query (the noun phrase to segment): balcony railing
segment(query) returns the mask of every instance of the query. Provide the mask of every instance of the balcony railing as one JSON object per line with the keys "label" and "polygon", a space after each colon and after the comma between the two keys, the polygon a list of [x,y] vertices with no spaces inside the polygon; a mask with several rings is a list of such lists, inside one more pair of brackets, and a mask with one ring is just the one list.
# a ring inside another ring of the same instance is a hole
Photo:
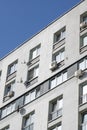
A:
{"label": "balcony railing", "polygon": [[53,120],[61,116],[62,116],[62,108],[61,108],[56,111],[50,113],[49,116],[49,121]]}

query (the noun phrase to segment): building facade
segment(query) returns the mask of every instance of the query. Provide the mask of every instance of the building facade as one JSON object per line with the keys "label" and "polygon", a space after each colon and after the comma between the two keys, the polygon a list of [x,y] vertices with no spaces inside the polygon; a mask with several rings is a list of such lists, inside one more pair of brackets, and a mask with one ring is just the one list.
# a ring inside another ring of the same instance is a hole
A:
{"label": "building facade", "polygon": [[87,0],[84,0],[70,10],[52,23],[23,44],[19,47],[14,50],[6,56],[0,60],[0,130],[87,130]]}

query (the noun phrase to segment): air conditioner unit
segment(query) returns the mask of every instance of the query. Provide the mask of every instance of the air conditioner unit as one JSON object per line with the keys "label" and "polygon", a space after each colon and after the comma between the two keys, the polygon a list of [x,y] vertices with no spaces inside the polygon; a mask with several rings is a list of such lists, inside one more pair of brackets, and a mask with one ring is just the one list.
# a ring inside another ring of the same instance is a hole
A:
{"label": "air conditioner unit", "polygon": [[13,97],[14,95],[14,91],[10,91],[7,95],[9,97]]}
{"label": "air conditioner unit", "polygon": [[53,61],[50,65],[50,70],[52,70],[52,71],[56,69],[57,67],[57,61]]}
{"label": "air conditioner unit", "polygon": [[79,70],[75,71],[75,77],[79,78],[79,77],[83,75],[83,74],[82,70]]}
{"label": "air conditioner unit", "polygon": [[80,24],[80,29],[82,29],[86,27],[87,27],[87,22],[85,21]]}

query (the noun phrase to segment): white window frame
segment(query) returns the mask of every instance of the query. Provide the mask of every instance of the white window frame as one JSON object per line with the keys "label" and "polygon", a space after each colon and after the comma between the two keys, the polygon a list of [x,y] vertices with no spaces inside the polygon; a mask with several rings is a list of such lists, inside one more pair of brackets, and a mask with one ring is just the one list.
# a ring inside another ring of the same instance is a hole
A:
{"label": "white window frame", "polygon": [[52,129],[50,130],[62,130],[62,125],[61,124],[56,126]]}
{"label": "white window frame", "polygon": [[82,101],[81,99],[82,102],[81,103],[83,104],[87,102],[87,83],[86,83],[82,85],[81,86],[81,92],[82,92],[81,97]]}
{"label": "white window frame", "polygon": [[[58,98],[51,102],[50,103],[49,107],[52,107],[48,109],[52,110],[51,111],[50,110],[49,115],[51,115],[51,120],[52,120],[62,115],[63,103],[63,97],[62,96]],[[55,104],[55,109],[53,110],[54,105],[52,104]]]}
{"label": "white window frame", "polygon": [[84,17],[83,15],[83,22],[87,22],[87,13]]}
{"label": "white window frame", "polygon": [[65,71],[61,73],[52,79],[51,78],[50,85],[50,89],[52,89],[56,87],[58,85],[59,85],[67,80],[67,71]]}
{"label": "white window frame", "polygon": [[37,77],[38,77],[39,73],[39,65],[36,66],[30,70],[28,72],[28,77],[31,70],[32,73],[32,78],[28,78],[29,80],[30,81]]}
{"label": "white window frame", "polygon": [[[86,34],[80,37],[80,48],[82,48],[84,47],[87,46],[87,33]],[[85,39],[86,39],[86,40]],[[85,41],[84,41],[85,40]]]}
{"label": "white window frame", "polygon": [[[9,95],[7,94],[11,91],[14,91],[15,89],[15,80],[13,81],[7,85],[5,87],[5,91],[4,96]],[[9,86],[10,88],[11,89],[7,92],[6,92]]]}
{"label": "white window frame", "polygon": [[32,92],[27,93],[25,97],[25,102],[24,100],[25,104],[26,104],[32,101],[37,97],[35,97],[36,95],[36,91],[34,90],[30,91]]}
{"label": "white window frame", "polygon": [[[87,128],[87,112],[85,112],[82,116],[82,125],[81,123],[82,127],[82,130],[86,130]],[[83,116],[86,115],[86,118]],[[84,118],[85,118],[85,119],[84,120]]]}
{"label": "white window frame", "polygon": [[17,59],[16,61],[9,65],[8,68],[8,75],[10,75],[17,71]]}
{"label": "white window frame", "polygon": [[[15,102],[6,107],[2,110],[2,114],[1,117],[3,118],[8,115],[14,111],[15,111],[16,102],[15,104]],[[3,114],[4,111],[4,116]]]}
{"label": "white window frame", "polygon": [[54,34],[54,43],[59,42],[66,37],[66,31],[65,27],[63,28]]}
{"label": "white window frame", "polygon": [[58,63],[62,62],[63,61],[64,61],[65,49],[66,48],[64,48],[60,50],[55,54],[54,55],[55,59],[57,62]]}
{"label": "white window frame", "polygon": [[[26,128],[31,127],[29,126],[34,125],[34,113],[31,113],[27,115],[23,118],[23,130],[26,130]],[[26,125],[26,119],[29,120],[29,124]],[[29,128],[29,130],[30,130],[30,129]]]}
{"label": "white window frame", "polygon": [[32,60],[39,56],[40,54],[40,45],[37,46],[31,50],[30,51],[30,60]]}
{"label": "white window frame", "polygon": [[85,57],[79,64],[79,69],[83,70],[87,69],[87,59]]}

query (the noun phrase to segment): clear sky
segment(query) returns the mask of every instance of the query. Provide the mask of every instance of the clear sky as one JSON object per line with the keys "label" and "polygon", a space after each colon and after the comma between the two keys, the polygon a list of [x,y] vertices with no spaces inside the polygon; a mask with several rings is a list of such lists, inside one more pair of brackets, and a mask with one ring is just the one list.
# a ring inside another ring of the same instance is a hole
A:
{"label": "clear sky", "polygon": [[76,4],[82,0],[0,0],[0,59],[6,55],[15,48],[19,45],[23,43],[24,41],[28,39],[33,35],[37,33],[37,32],[45,27],[54,20],[62,14],[68,10]]}

